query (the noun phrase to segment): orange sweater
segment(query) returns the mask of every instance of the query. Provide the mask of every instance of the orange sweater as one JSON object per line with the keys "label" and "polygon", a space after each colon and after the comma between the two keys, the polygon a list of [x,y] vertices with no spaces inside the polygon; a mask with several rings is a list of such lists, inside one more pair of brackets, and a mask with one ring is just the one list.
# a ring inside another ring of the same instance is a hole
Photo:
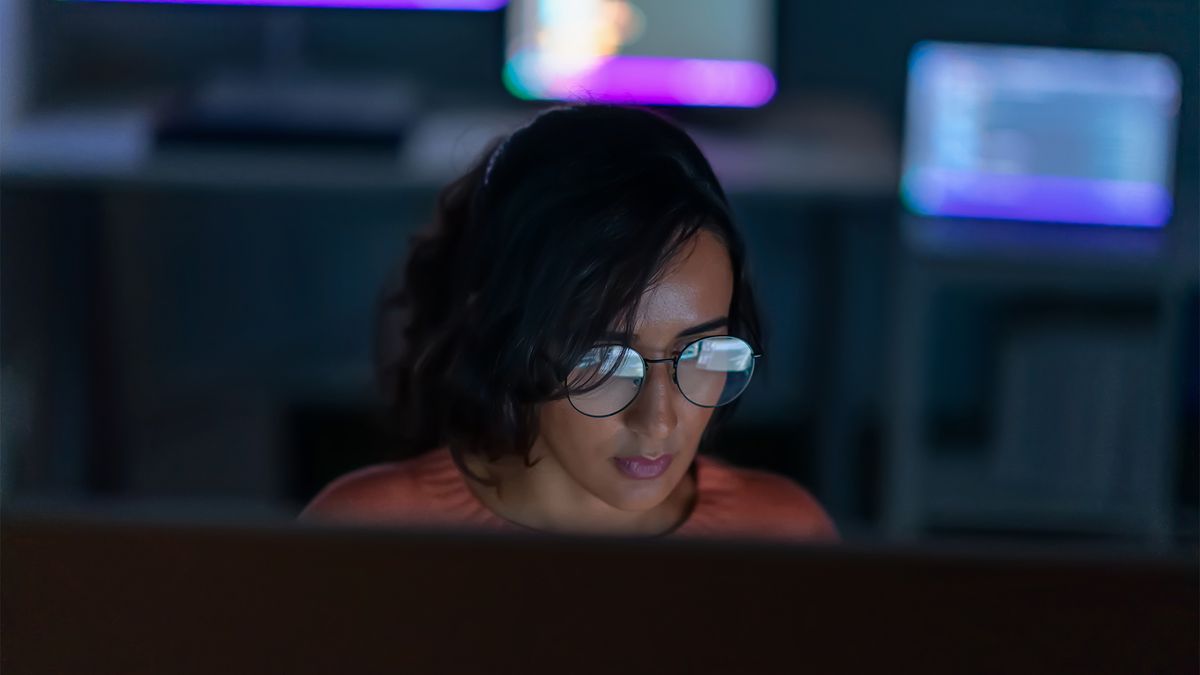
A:
{"label": "orange sweater", "polygon": [[[469,488],[447,449],[441,448],[409,460],[365,467],[338,478],[320,492],[301,514],[302,519],[405,526],[460,527],[493,530],[521,530],[521,526],[499,517],[480,501]],[[688,519],[670,534],[678,537],[765,538],[798,541],[836,541],[837,532],[823,509],[805,489],[782,477],[766,472],[736,468],[709,457],[697,456],[697,500]]]}

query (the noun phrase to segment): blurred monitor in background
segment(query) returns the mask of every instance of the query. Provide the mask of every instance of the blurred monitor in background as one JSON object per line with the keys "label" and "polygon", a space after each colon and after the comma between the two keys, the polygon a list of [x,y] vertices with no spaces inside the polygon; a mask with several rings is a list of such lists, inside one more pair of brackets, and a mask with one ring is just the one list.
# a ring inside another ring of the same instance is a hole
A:
{"label": "blurred monitor in background", "polygon": [[111,2],[122,3],[127,2],[164,4],[243,5],[305,7],[352,8],[363,9],[489,11],[502,8],[508,0],[76,0],[91,2]]}
{"label": "blurred monitor in background", "polygon": [[1043,48],[922,42],[913,49],[910,57],[902,193],[906,205],[920,215],[1152,227],[1163,226],[1171,215],[1175,131],[1180,103],[1180,75],[1174,63],[1164,55]]}
{"label": "blurred monitor in background", "polygon": [[[348,148],[393,154],[419,111],[419,93],[409,78],[358,69],[325,69],[306,59],[312,53],[307,44],[310,23],[321,22],[310,13],[279,10],[251,14],[253,20],[262,19],[264,30],[259,63],[237,65],[226,64],[189,82],[178,82],[175,94],[160,105],[156,113],[154,136],[159,146],[172,144],[295,147]],[[222,5],[375,10],[431,10],[488,12],[502,9],[509,0],[160,0],[168,4]],[[78,0],[82,2],[141,3],[159,0]],[[186,20],[183,15],[164,14],[165,20]]]}
{"label": "blurred monitor in background", "polygon": [[774,56],[774,6],[770,0],[638,0],[516,0],[508,9],[508,44],[504,80],[508,90],[519,98],[717,107],[758,107],[768,102],[775,95]]}

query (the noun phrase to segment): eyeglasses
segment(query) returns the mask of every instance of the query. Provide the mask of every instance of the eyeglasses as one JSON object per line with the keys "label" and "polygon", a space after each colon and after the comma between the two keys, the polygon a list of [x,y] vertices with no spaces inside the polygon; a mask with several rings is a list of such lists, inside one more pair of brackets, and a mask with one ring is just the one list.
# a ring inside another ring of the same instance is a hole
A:
{"label": "eyeglasses", "polygon": [[754,370],[756,359],[760,358],[746,341],[732,336],[710,336],[691,342],[671,358],[646,359],[634,349],[621,345],[600,345],[589,350],[566,378],[567,398],[577,411],[591,417],[607,417],[619,413],[631,404],[640,391],[650,364],[668,362],[672,363],[672,379],[683,396],[690,402],[700,407],[715,408],[732,402],[746,389]]}

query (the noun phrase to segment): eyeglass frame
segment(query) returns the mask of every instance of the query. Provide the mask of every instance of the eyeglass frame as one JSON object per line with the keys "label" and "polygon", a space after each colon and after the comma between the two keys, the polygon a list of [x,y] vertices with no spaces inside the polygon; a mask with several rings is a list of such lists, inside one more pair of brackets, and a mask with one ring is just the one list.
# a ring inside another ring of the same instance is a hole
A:
{"label": "eyeglass frame", "polygon": [[[750,370],[751,378],[756,367],[757,359],[762,358],[763,354],[754,351],[754,346],[741,337],[726,334],[724,335],[711,335],[700,337],[685,344],[683,348],[677,351],[673,356],[655,359],[647,359],[633,347],[616,343],[609,343],[597,345],[591,349],[609,346],[619,346],[635,354],[643,361],[643,370],[648,376],[650,366],[659,363],[671,362],[671,378],[677,390],[689,403],[701,408],[714,409],[730,404],[743,394],[746,387],[733,399],[725,403],[709,406],[696,403],[689,398],[682,388],[678,381],[677,372],[679,359],[686,350],[693,345],[707,339],[726,337],[737,339],[747,345],[751,350],[752,366]],[[635,401],[642,391],[642,384],[638,385],[637,393],[623,406],[614,412],[603,415],[591,415],[580,410],[571,399],[569,383],[564,379],[565,396],[572,407],[579,413],[593,419],[602,419],[614,416],[624,411]]]}

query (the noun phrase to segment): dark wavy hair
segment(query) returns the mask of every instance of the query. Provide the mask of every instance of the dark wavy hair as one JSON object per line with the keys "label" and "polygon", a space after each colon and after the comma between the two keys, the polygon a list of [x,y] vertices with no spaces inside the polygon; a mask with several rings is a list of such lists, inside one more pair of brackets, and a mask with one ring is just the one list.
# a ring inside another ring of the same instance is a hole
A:
{"label": "dark wavy hair", "polygon": [[[700,229],[714,233],[729,252],[734,280],[729,333],[744,338],[760,353],[763,349],[760,321],[746,267],[744,247],[725,195],[708,162],[688,135],[662,116],[644,109],[596,105],[577,105],[547,110],[485,152],[471,169],[440,192],[432,229],[413,238],[406,264],[382,294],[375,346],[380,380],[389,408],[389,417],[407,454],[447,445],[462,468],[464,452],[480,453],[491,461],[510,453],[526,458],[538,434],[538,404],[565,396],[564,377],[604,333],[616,331],[631,340],[641,294],[665,273],[665,265]],[[703,438],[732,413],[736,403],[717,409]]]}

